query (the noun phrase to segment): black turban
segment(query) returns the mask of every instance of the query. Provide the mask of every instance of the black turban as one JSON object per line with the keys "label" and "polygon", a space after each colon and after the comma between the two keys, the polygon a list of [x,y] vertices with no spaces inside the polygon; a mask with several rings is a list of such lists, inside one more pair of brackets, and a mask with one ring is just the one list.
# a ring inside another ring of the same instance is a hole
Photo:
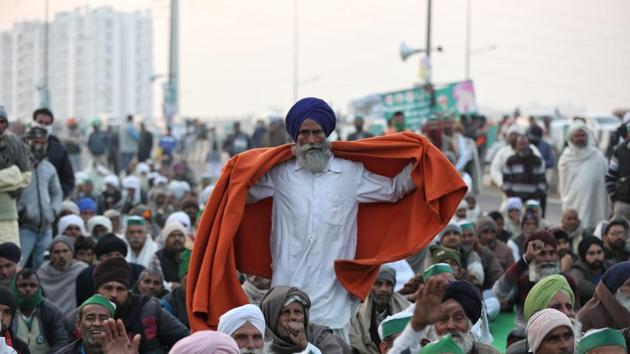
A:
{"label": "black turban", "polygon": [[474,325],[478,321],[481,316],[482,302],[479,292],[476,287],[467,281],[462,280],[458,280],[450,283],[443,298],[443,302],[452,299],[459,303],[463,308],[467,316]]}
{"label": "black turban", "polygon": [[585,262],[587,262],[585,258],[588,251],[591,245],[595,244],[599,246],[603,251],[604,249],[604,245],[602,241],[598,238],[594,236],[589,236],[581,240],[581,241],[578,246],[578,252],[581,259]]}
{"label": "black turban", "polygon": [[21,251],[19,247],[15,244],[11,242],[6,242],[1,244],[0,245],[0,257],[5,258],[15,263],[19,263],[21,256]]}
{"label": "black turban", "polygon": [[123,257],[126,257],[127,253],[127,247],[124,241],[111,232],[99,239],[94,249],[95,254],[98,260],[102,255],[116,251],[120,252]]}

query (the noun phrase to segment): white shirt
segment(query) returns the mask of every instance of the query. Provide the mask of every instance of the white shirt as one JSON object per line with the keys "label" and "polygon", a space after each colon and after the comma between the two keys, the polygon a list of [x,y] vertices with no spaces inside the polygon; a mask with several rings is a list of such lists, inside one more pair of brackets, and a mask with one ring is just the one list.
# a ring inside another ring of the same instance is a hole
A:
{"label": "white shirt", "polygon": [[271,237],[272,272],[272,287],[281,285],[298,287],[309,295],[311,301],[310,322],[336,329],[345,327],[350,321],[353,307],[358,303],[337,281],[334,269],[334,261],[341,259],[354,259],[357,239],[357,215],[359,203],[382,202],[396,202],[415,188],[410,176],[413,167],[410,163],[394,179],[371,173],[359,163],[332,157],[323,173],[313,173],[303,169],[293,159],[274,167],[249,190],[248,202],[252,203],[268,197],[273,197]]}

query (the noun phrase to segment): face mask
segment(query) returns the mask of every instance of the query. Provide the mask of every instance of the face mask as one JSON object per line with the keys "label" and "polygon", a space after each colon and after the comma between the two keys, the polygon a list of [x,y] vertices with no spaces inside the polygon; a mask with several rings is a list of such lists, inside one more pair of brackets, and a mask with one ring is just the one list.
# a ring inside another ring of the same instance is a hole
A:
{"label": "face mask", "polygon": [[50,125],[40,125],[40,127],[46,130],[48,136],[49,135],[53,132],[52,131],[53,127],[52,124]]}

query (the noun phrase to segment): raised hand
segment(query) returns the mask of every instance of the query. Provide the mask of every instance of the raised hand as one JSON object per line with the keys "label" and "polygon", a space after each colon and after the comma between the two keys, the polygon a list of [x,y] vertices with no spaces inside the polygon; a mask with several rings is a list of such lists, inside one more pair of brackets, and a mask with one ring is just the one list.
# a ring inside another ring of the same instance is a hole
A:
{"label": "raised hand", "polygon": [[103,328],[104,332],[101,336],[101,342],[103,350],[103,354],[137,354],[140,343],[141,337],[138,333],[133,338],[132,342],[130,342],[123,321],[121,320],[108,319],[103,324]]}
{"label": "raised hand", "polygon": [[416,299],[414,312],[411,324],[414,331],[419,331],[439,320],[443,315],[441,308],[442,300],[448,286],[448,280],[443,277],[433,277],[425,284],[421,285],[416,295]]}

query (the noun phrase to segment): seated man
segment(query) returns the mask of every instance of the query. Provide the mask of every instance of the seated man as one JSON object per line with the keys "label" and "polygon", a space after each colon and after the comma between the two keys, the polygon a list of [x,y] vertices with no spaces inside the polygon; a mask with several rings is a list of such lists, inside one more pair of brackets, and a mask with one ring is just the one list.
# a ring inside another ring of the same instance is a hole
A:
{"label": "seated man", "polygon": [[378,334],[378,329],[382,320],[391,315],[403,311],[411,304],[401,295],[393,291],[396,285],[396,273],[393,268],[386,266],[381,266],[380,270],[367,298],[357,309],[351,321],[350,335],[350,343],[354,350],[361,353],[374,354],[379,354],[380,344],[381,340]]}
{"label": "seated man", "polygon": [[12,322],[17,309],[17,305],[15,297],[11,290],[3,286],[0,286],[0,337],[4,337],[4,343],[19,353],[28,353],[30,352],[26,343],[15,336],[12,330]]}
{"label": "seated man", "polygon": [[592,330],[586,333],[580,340],[577,345],[578,348],[576,353],[583,354],[596,354],[600,353],[613,354],[627,354],[627,346],[623,335],[619,331],[608,328],[604,328],[602,329]]}
{"label": "seated man", "polygon": [[[126,328],[132,334],[140,334],[142,338],[140,344],[140,353],[166,353],[178,340],[189,335],[189,330],[181,324],[178,320],[165,310],[161,308],[159,300],[155,298],[142,295],[130,294],[129,280],[131,271],[127,262],[121,257],[113,257],[100,262],[94,270],[94,287],[98,293],[116,305],[115,318],[123,321]],[[75,321],[77,314],[77,309],[66,316],[66,329],[75,334]]]}
{"label": "seated man", "polygon": [[169,293],[164,286],[164,279],[161,272],[157,270],[145,269],[140,274],[138,280],[132,290],[134,294],[144,295],[151,296],[161,299]]}
{"label": "seated man", "polygon": [[606,271],[596,288],[592,299],[584,305],[577,315],[578,319],[582,322],[584,330],[603,328],[607,327],[615,329],[622,329],[630,327],[630,261],[624,261],[616,264]]}
{"label": "seated man", "polygon": [[[394,341],[402,332],[411,319],[412,317],[412,312],[408,311],[403,311],[389,316],[383,320],[379,326],[378,332],[380,340],[379,349],[381,354],[387,354],[392,347]],[[405,354],[411,354],[409,350],[402,352]]]}
{"label": "seated man", "polygon": [[578,246],[579,258],[573,265],[570,271],[570,275],[575,279],[577,292],[581,304],[586,304],[593,296],[596,287],[606,270],[604,264],[604,244],[600,239],[594,236],[587,236],[582,239]]}
{"label": "seated man", "polygon": [[474,224],[467,220],[463,220],[458,224],[462,230],[461,244],[460,251],[462,255],[462,259],[467,259],[469,253],[476,252],[480,258],[484,273],[484,280],[480,285],[483,290],[491,288],[498,279],[503,275],[504,271],[494,252],[487,247],[481,244]]}
{"label": "seated man", "polygon": [[463,245],[462,238],[463,230],[458,224],[449,224],[440,232],[439,236],[440,242],[442,246],[460,252],[461,268],[467,271],[468,274],[467,279],[471,280],[476,285],[481,286],[484,282],[484,269],[481,260],[481,258],[477,252]]}
{"label": "seated man", "polygon": [[[565,277],[561,275],[551,275],[536,283],[530,291],[524,303],[524,315],[525,320],[529,320],[534,313],[546,308],[553,308],[565,314],[571,321],[576,337],[579,337],[581,333],[581,323],[575,319],[575,298],[574,293]],[[526,338],[510,344],[508,341],[507,354],[527,354],[530,349]]]}
{"label": "seated man", "polygon": [[235,340],[239,347],[241,353],[250,354],[262,354],[264,351],[264,336],[266,326],[264,316],[259,307],[251,304],[247,304],[233,309],[221,315],[219,320],[218,331],[229,335]]}
{"label": "seated man", "polygon": [[39,280],[34,272],[30,269],[23,269],[16,274],[12,288],[18,304],[16,315],[13,320],[12,328],[14,329],[14,334],[23,341],[28,344],[29,350],[33,353],[37,353],[48,352],[55,353],[68,344],[71,340],[63,325],[64,315],[59,307],[54,303],[43,296]]}
{"label": "seated man", "polygon": [[192,251],[188,249],[186,249],[180,253],[179,273],[178,271],[181,286],[177,287],[164,297],[162,298],[161,303],[162,307],[178,319],[182,324],[188,328],[190,327],[186,306],[186,282],[189,269],[190,259]]}
{"label": "seated man", "polygon": [[342,339],[336,336],[330,328],[309,323],[309,312],[311,305],[310,299],[307,294],[300,290],[292,287],[279,286],[271,289],[263,299],[260,304],[272,341],[270,348],[271,352],[296,353],[307,353],[318,354],[322,353],[331,354],[338,354],[350,352],[348,346]]}
{"label": "seated man", "polygon": [[[110,233],[100,238],[96,244],[94,251],[97,261],[97,263],[112,257],[120,257],[124,258],[127,254],[127,246],[123,240],[114,234]],[[96,263],[83,270],[76,278],[76,300],[78,304],[82,303],[95,293],[93,285],[93,273]],[[135,284],[137,281],[140,275],[145,268],[139,264],[129,263],[131,269],[130,284]]]}
{"label": "seated man", "polygon": [[557,253],[557,245],[554,236],[545,231],[540,231],[528,238],[525,247],[526,251],[524,255],[518,259],[494,285],[493,290],[497,297],[501,301],[514,301],[517,309],[516,336],[524,339],[525,321],[523,317],[523,308],[525,300],[531,288],[539,281],[545,277],[550,275],[559,273],[559,263]]}
{"label": "seated man", "polygon": [[87,232],[85,228],[85,223],[81,217],[73,214],[69,214],[60,218],[57,225],[58,231],[58,235],[64,235],[69,236],[75,238],[79,236],[87,236]]}
{"label": "seated man", "polygon": [[113,318],[116,308],[115,304],[108,300],[100,294],[96,294],[84,301],[78,309],[76,313],[75,325],[77,330],[81,335],[81,337],[55,353],[66,354],[99,354],[103,353],[102,335],[104,331],[103,323],[107,320]]}
{"label": "seated man", "polygon": [[42,289],[47,298],[58,305],[64,314],[68,313],[76,308],[76,277],[89,265],[74,258],[74,246],[75,238],[68,236],[62,235],[54,238],[49,246],[50,256],[50,260],[45,262],[36,272],[40,282]]}
{"label": "seated man", "polygon": [[527,338],[530,345],[530,353],[541,354],[574,353],[574,334],[571,322],[567,316],[558,310],[552,309],[544,309],[532,315],[527,324]]}
{"label": "seated man", "polygon": [[497,235],[498,229],[497,225],[493,219],[486,217],[478,219],[477,227],[476,229],[479,242],[482,246],[486,246],[495,255],[503,270],[507,270],[514,262],[513,254],[510,248],[501,240],[497,239]]}
{"label": "seated man", "polygon": [[15,244],[11,242],[0,243],[0,286],[9,287],[17,271],[17,266],[20,260],[21,256],[21,251],[19,247]]}
{"label": "seated man", "polygon": [[490,346],[481,343],[475,342],[471,331],[473,324],[477,322],[481,316],[482,306],[482,300],[478,290],[469,282],[462,280],[450,282],[444,277],[433,276],[426,284],[422,285],[417,294],[416,303],[420,306],[414,306],[412,319],[401,334],[394,342],[393,346],[388,353],[397,354],[409,349],[413,352],[417,352],[422,340],[434,340],[446,335],[450,334],[458,345],[462,348],[464,354],[498,354],[499,352]]}
{"label": "seated man", "polygon": [[172,289],[180,285],[178,273],[179,267],[179,254],[183,251],[185,246],[187,233],[185,228],[180,222],[172,221],[166,224],[160,233],[158,243],[162,247],[152,256],[149,268],[157,270],[161,272],[165,281],[169,283],[169,289]]}

